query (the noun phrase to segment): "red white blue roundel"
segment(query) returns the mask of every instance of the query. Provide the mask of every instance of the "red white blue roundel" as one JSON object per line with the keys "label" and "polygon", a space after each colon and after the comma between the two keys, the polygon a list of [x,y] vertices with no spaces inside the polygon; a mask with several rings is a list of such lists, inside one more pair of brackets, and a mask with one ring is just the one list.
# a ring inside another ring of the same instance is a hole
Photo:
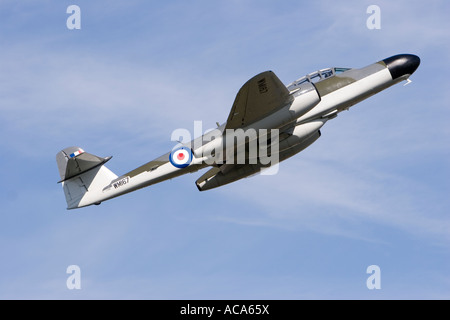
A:
{"label": "red white blue roundel", "polygon": [[180,147],[171,152],[169,159],[172,165],[178,168],[184,168],[188,166],[191,163],[192,159],[192,150],[186,147]]}

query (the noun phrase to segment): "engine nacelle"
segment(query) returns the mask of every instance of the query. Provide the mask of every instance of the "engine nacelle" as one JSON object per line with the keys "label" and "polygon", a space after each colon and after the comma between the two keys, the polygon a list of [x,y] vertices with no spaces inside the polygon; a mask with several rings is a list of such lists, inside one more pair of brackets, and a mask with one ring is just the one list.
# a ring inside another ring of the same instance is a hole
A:
{"label": "engine nacelle", "polygon": [[[196,183],[197,188],[201,191],[212,189],[258,173],[264,168],[268,167],[267,165],[257,164],[246,164],[242,165],[236,165],[232,167],[230,165],[226,170],[222,170],[219,168],[213,168],[197,180]],[[321,133],[317,130],[302,139],[302,141],[280,152],[278,161],[280,162],[300,152],[312,144],[320,137]],[[270,164],[274,165],[275,163]]]}
{"label": "engine nacelle", "polygon": [[304,139],[299,143],[279,153],[279,160],[280,162],[285,160],[294,155],[302,151],[308,147],[313,143],[321,136],[321,132],[320,131],[316,131]]}
{"label": "engine nacelle", "polygon": [[320,96],[313,84],[308,82],[301,84],[301,86],[292,93],[293,101],[289,104],[274,112],[273,114],[251,124],[250,126],[243,128],[244,130],[252,128],[253,129],[278,129],[294,121],[315,107],[321,100]]}
{"label": "engine nacelle", "polygon": [[290,136],[280,142],[279,147],[279,153],[287,149],[291,148],[308,140],[309,137],[319,131],[328,119],[317,119],[319,120],[312,121],[307,123],[301,124],[291,129],[287,132]]}
{"label": "engine nacelle", "polygon": [[[304,114],[305,114],[313,108],[320,102],[321,98],[313,84],[307,82],[302,84],[298,89],[292,93],[294,100],[289,104],[276,111],[272,114],[241,129],[245,132],[249,130],[255,130],[256,134],[255,138],[265,138],[260,135],[260,129],[278,129],[294,121]],[[227,129],[221,133],[216,129],[213,140],[204,144],[200,147],[193,150],[195,158],[200,158],[214,153],[213,150],[223,150],[225,143],[227,134],[232,135],[236,131],[233,129]],[[310,130],[311,125],[307,124],[302,124],[303,127],[297,129],[295,134],[301,135],[303,131]],[[292,142],[288,147],[299,142]],[[320,127],[314,130],[317,131]]]}

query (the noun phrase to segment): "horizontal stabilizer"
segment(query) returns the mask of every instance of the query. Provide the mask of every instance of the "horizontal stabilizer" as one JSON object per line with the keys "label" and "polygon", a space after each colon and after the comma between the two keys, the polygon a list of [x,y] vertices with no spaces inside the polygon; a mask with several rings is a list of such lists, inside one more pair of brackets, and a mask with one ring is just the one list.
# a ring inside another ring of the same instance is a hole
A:
{"label": "horizontal stabilizer", "polygon": [[88,171],[105,163],[111,159],[111,157],[107,157],[103,158],[86,152],[82,149],[78,147],[68,147],[61,151],[56,155],[56,159],[61,179],[59,182],[64,182],[62,181],[68,180]]}

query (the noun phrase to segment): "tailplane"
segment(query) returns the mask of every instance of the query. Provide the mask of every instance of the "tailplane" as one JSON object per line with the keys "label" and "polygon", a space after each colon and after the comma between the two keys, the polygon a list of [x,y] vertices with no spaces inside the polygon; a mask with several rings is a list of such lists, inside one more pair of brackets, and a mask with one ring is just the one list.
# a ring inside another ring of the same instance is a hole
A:
{"label": "tailplane", "polygon": [[104,165],[112,157],[107,157],[103,158],[86,152],[82,149],[78,147],[68,147],[56,154],[56,159],[61,179],[59,182],[62,184],[66,199],[67,205],[67,209],[72,209],[94,204],[100,204],[104,187],[108,185],[113,180],[118,177]]}

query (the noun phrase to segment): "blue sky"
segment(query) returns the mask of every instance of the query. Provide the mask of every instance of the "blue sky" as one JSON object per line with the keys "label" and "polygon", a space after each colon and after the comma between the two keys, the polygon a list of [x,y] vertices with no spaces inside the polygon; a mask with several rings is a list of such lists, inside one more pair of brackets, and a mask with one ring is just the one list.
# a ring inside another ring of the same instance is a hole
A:
{"label": "blue sky", "polygon": [[[447,1],[252,1],[12,1],[0,1],[0,135],[2,171],[0,229],[0,299],[48,299],[450,299],[449,136],[449,91],[450,23],[447,18],[450,7]],[[203,172],[192,173],[89,208],[67,211],[54,156],[66,146],[77,145],[99,156],[114,155],[108,167],[120,175],[172,149],[171,132],[179,127],[193,130],[195,120],[202,120],[205,130],[225,121],[238,89],[255,74],[272,69],[285,84],[313,71],[330,66],[361,67],[399,53],[417,53],[423,61],[408,86],[397,85],[353,107],[322,127],[322,137],[306,150],[281,164],[278,175],[252,177],[211,191],[199,192],[193,183]],[[81,30],[66,29],[67,9],[72,3],[81,7]],[[381,30],[368,30],[366,8],[373,3],[381,8]],[[67,290],[67,266],[80,266],[82,290]],[[381,290],[368,290],[366,268],[377,264],[381,270]]]}

